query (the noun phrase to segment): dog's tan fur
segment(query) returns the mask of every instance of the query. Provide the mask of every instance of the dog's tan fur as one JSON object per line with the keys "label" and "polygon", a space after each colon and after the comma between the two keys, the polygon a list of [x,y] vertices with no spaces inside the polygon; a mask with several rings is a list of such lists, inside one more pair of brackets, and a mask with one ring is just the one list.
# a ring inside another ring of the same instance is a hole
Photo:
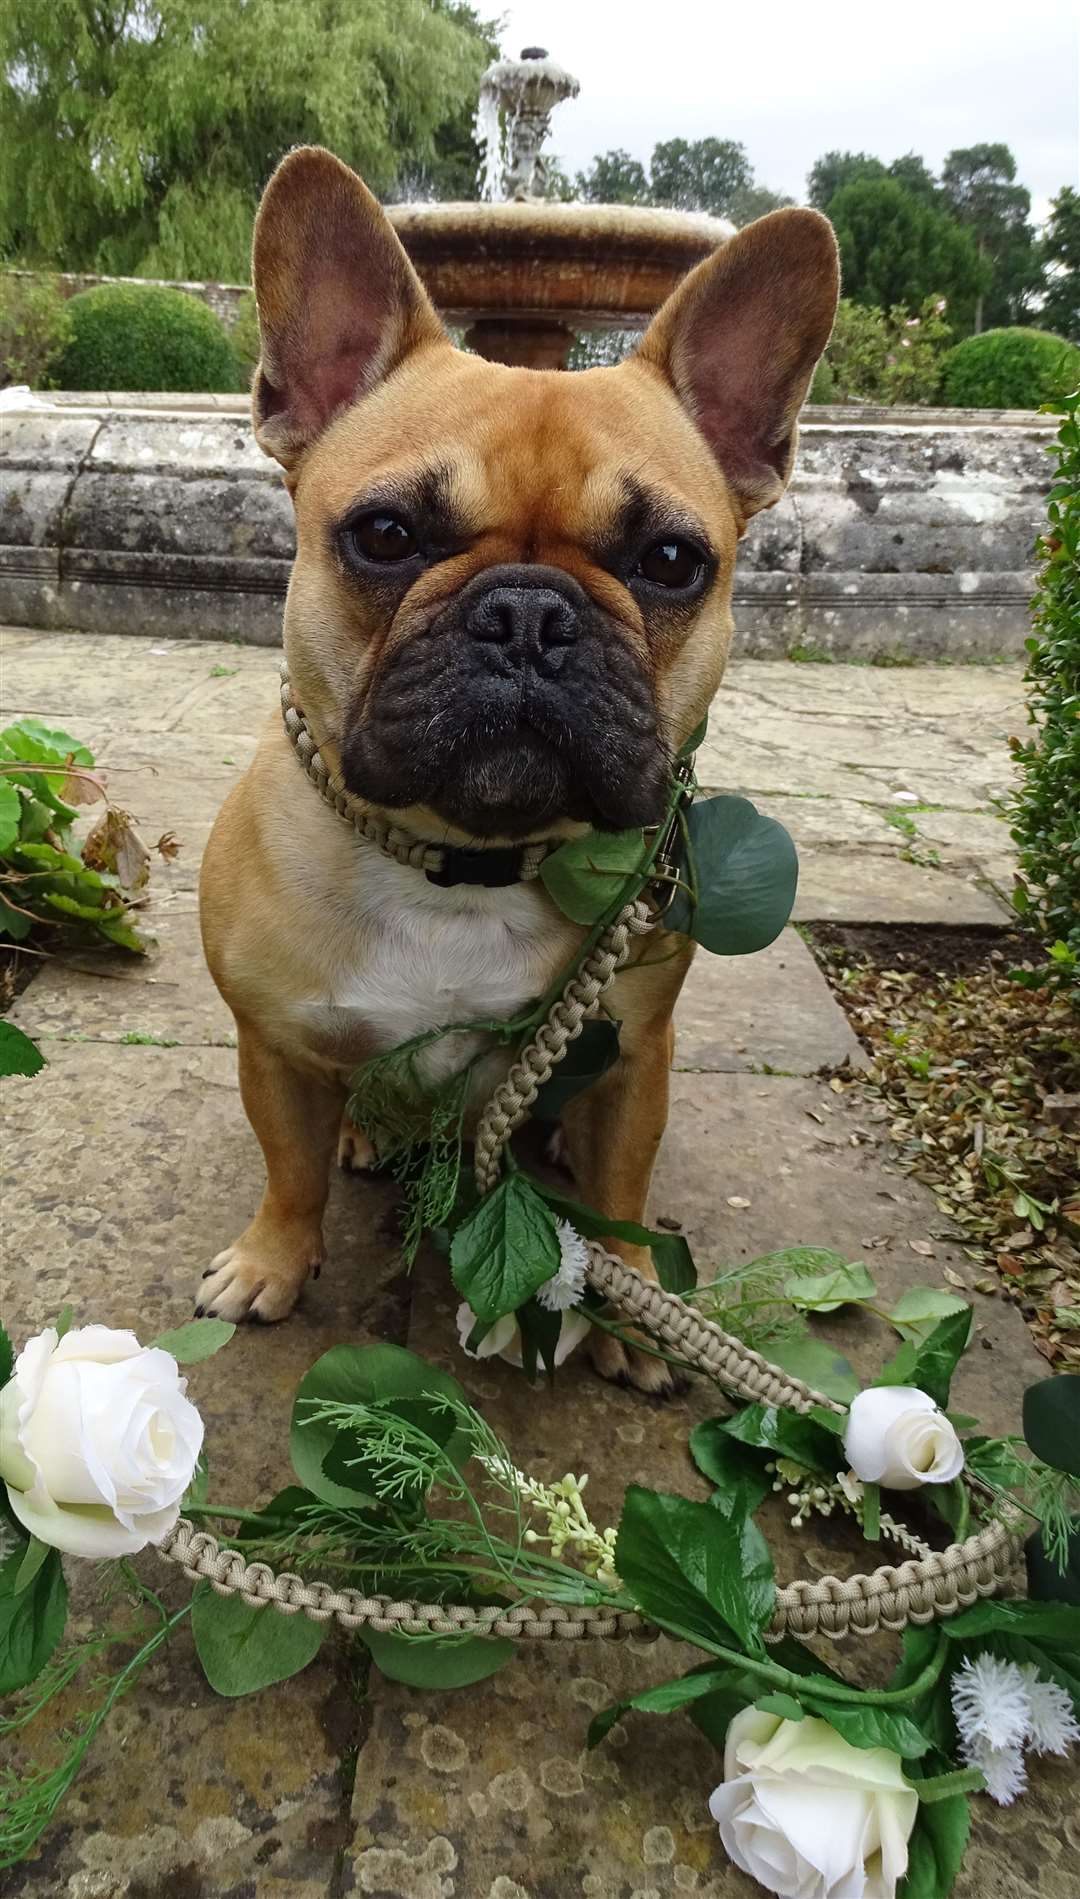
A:
{"label": "dog's tan fur", "polygon": [[[332,767],[381,670],[474,577],[495,564],[539,562],[568,572],[606,613],[653,686],[663,738],[677,748],[700,722],[720,682],[731,636],[730,590],[737,544],[750,513],[778,499],[792,467],[797,412],[831,324],[837,291],[835,248],[828,225],[813,212],[779,212],[759,222],[690,274],[655,319],[638,353],[617,368],[569,375],[499,367],[453,349],[380,209],[349,171],[326,153],[302,150],[285,161],[268,188],[257,224],[254,263],[264,353],[254,388],[256,434],[283,465],[296,510],[298,551],[285,616],[285,647],[296,694]],[[348,1074],[362,1060],[432,1022],[507,1013],[544,990],[583,939],[537,886],[440,890],[361,843],[307,784],[276,718],[216,823],[205,858],[200,899],[207,961],[237,1021],[241,1095],[267,1161],[267,1192],[251,1226],[204,1274],[201,1306],[228,1317],[284,1318],[322,1255],[321,1222]],[[673,1008],[693,950],[674,938],[674,953],[622,972],[611,1005],[622,1024],[620,1062],[565,1112],[565,1131],[581,1198],[617,1219],[641,1219],[666,1118]],[[332,554],[332,528],[375,483],[437,466],[449,472],[455,510],[470,526],[465,547],[424,570],[390,616]],[[652,618],[592,553],[621,503],[627,474],[703,525],[717,562],[715,580],[689,619]],[[667,1386],[666,1367],[597,1333],[599,1368],[657,1391]],[[469,841],[429,810],[414,807],[391,815],[420,836]],[[345,1128],[342,1157],[362,1165],[366,1151]],[[564,819],[541,834],[571,834],[580,827]],[[498,1057],[483,1070],[485,1088],[501,1073]]]}

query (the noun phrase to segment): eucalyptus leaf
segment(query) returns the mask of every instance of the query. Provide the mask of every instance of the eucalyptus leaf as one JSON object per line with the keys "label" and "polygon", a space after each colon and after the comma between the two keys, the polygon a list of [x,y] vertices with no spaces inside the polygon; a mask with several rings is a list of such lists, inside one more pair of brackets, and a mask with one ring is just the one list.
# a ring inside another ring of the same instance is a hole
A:
{"label": "eucalyptus leaf", "polygon": [[748,1653],[763,1654],[761,1630],[772,1614],[775,1592],[771,1558],[761,1533],[749,1517],[722,1522],[711,1506],[631,1485],[627,1490],[616,1543],[615,1569],[639,1608],[661,1628],[706,1647],[734,1641]]}
{"label": "eucalyptus leaf", "polygon": [[516,1310],[559,1270],[560,1248],[554,1215],[526,1175],[516,1172],[505,1177],[455,1231],[451,1247],[451,1271],[454,1285],[480,1321],[491,1323]]}
{"label": "eucalyptus leaf", "polygon": [[1035,1455],[1054,1468],[1080,1478],[1080,1374],[1069,1373],[1045,1379],[1028,1388],[1023,1398],[1023,1425],[1026,1441]]}
{"label": "eucalyptus leaf", "polygon": [[[342,1434],[328,1421],[312,1416],[311,1401],[372,1404],[422,1398],[427,1395],[446,1396],[464,1404],[466,1395],[457,1380],[397,1345],[382,1343],[364,1346],[338,1345],[323,1354],[301,1381],[295,1397],[290,1430],[290,1456],[299,1482],[322,1501],[354,1509],[360,1501],[377,1501],[327,1476],[323,1468],[328,1452],[339,1444]],[[466,1433],[459,1431],[446,1448],[454,1459],[468,1454]]]}
{"label": "eucalyptus leaf", "polygon": [[785,1296],[794,1306],[808,1311],[831,1312],[846,1303],[857,1303],[876,1297],[877,1286],[863,1262],[848,1263],[841,1260],[816,1273],[799,1272],[788,1278],[784,1287]]}
{"label": "eucalyptus leaf", "polygon": [[380,1632],[369,1627],[358,1631],[382,1674],[389,1679],[417,1688],[442,1691],[458,1689],[485,1680],[502,1668],[514,1656],[515,1644],[509,1639],[471,1636],[441,1638],[434,1640]]}
{"label": "eucalyptus leaf", "polygon": [[636,888],[646,855],[646,843],[641,829],[614,833],[590,832],[564,843],[542,861],[539,876],[547,891],[562,912],[576,923],[592,926]]}
{"label": "eucalyptus leaf", "polygon": [[180,1364],[196,1363],[211,1357],[231,1339],[237,1328],[234,1323],[214,1318],[192,1319],[180,1327],[161,1334],[152,1342],[154,1346],[167,1352]]}
{"label": "eucalyptus leaf", "polygon": [[13,1076],[34,1076],[46,1065],[45,1059],[37,1045],[21,1029],[4,1019],[0,1019],[0,1077]]}
{"label": "eucalyptus leaf", "polygon": [[67,1613],[67,1591],[59,1553],[50,1548],[25,1588],[17,1582],[28,1552],[28,1544],[21,1539],[0,1567],[0,1696],[11,1694],[27,1685],[40,1674],[63,1634]]}
{"label": "eucalyptus leaf", "polygon": [[956,1294],[941,1288],[925,1286],[913,1286],[906,1289],[886,1315],[897,1332],[906,1340],[918,1341],[927,1337],[940,1320],[964,1309],[966,1302]]}
{"label": "eucalyptus leaf", "polygon": [[231,1698],[251,1693],[297,1674],[313,1660],[327,1632],[327,1625],[313,1621],[302,1613],[282,1615],[268,1603],[254,1609],[237,1596],[219,1597],[206,1582],[198,1586],[192,1598],[191,1623],[196,1650],[209,1684],[220,1695]]}
{"label": "eucalyptus leaf", "polygon": [[797,854],[790,835],[778,822],[759,813],[750,801],[730,794],[695,801],[685,812],[676,853],[680,885],[664,920],[664,928],[693,938],[712,953],[737,956],[763,949],[776,939],[787,922],[794,903],[798,874]]}
{"label": "eucalyptus leaf", "polygon": [[873,1384],[879,1386],[912,1386],[925,1391],[943,1410],[948,1404],[952,1375],[969,1339],[973,1317],[972,1308],[966,1306],[940,1321],[925,1338],[905,1341],[893,1358],[884,1366]]}

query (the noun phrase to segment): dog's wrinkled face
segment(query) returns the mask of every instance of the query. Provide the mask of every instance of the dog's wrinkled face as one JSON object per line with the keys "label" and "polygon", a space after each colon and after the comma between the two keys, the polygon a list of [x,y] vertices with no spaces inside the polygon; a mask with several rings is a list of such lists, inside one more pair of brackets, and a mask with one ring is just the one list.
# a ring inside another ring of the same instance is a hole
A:
{"label": "dog's wrinkled face", "polygon": [[763,219],[783,242],[738,238],[690,276],[654,322],[638,355],[618,368],[570,375],[504,368],[453,350],[385,219],[352,174],[323,152],[296,152],[268,186],[256,233],[255,274],[264,349],[253,396],[259,441],[286,465],[297,513],[298,551],[286,615],[286,643],[297,696],[355,795],[396,813],[433,814],[465,837],[484,840],[553,834],[581,822],[612,830],[656,822],[664,809],[672,753],[699,721],[720,679],[730,634],[730,591],[736,544],[749,513],[779,497],[791,466],[797,410],[831,322],[836,293],[835,251],[827,225],[812,212]]}

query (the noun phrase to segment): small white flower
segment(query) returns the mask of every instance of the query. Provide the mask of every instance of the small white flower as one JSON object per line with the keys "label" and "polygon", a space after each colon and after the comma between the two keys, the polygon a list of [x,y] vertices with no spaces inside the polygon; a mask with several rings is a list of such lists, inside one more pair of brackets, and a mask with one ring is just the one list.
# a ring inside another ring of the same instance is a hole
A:
{"label": "small white flower", "polygon": [[1028,1685],[1018,1665],[986,1653],[974,1659],[966,1658],[951,1679],[951,1697],[962,1749],[971,1750],[982,1747],[1003,1751],[1021,1746],[1028,1737],[1031,1723],[1031,1707]]}
{"label": "small white flower", "polygon": [[582,1237],[567,1220],[561,1219],[555,1224],[560,1248],[560,1265],[555,1274],[538,1289],[536,1296],[538,1304],[548,1311],[567,1311],[579,1305],[585,1290],[589,1257],[588,1246]]}
{"label": "small white flower", "polygon": [[997,1804],[1008,1807],[1027,1788],[1027,1774],[1023,1754],[1019,1746],[993,1748],[983,1743],[964,1756],[968,1764],[980,1770],[986,1782],[986,1791]]}
{"label": "small white flower", "polygon": [[1034,1664],[1023,1664],[1020,1671],[1026,1681],[1030,1705],[1030,1749],[1040,1755],[1051,1753],[1064,1757],[1072,1744],[1080,1740],[1080,1726],[1074,1716],[1071,1700],[1067,1692],[1055,1682],[1040,1679]]}

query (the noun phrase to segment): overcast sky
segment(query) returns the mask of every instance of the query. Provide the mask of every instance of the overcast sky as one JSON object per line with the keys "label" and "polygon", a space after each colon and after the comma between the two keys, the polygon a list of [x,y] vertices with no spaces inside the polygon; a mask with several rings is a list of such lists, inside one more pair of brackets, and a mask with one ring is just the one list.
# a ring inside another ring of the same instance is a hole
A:
{"label": "overcast sky", "polygon": [[541,44],[581,81],[580,97],[557,109],[549,146],[573,169],[584,166],[595,152],[621,146],[645,162],[655,141],[671,137],[729,136],[744,143],[759,182],[799,199],[813,159],[830,148],[864,150],[887,160],[913,149],[937,170],[947,150],[989,140],[1010,144],[1039,218],[1063,183],[1078,184],[1078,72],[1080,68],[1080,0],[894,0],[886,6],[872,0],[769,0],[731,5],[721,0],[515,0],[504,9],[503,51],[515,56],[524,45]]}

